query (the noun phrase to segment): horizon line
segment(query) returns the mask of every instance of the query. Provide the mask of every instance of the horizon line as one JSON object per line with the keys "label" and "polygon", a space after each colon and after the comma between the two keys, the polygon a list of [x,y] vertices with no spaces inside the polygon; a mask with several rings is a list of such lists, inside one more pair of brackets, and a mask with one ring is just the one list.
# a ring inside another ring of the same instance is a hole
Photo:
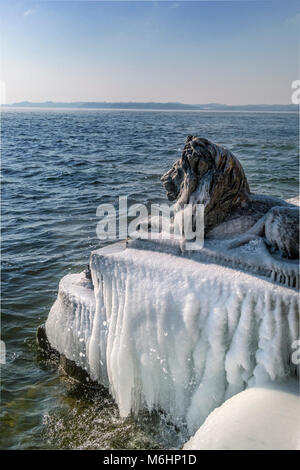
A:
{"label": "horizon line", "polygon": [[128,105],[135,104],[142,105],[140,104],[155,105],[178,105],[191,107],[202,106],[208,106],[212,107],[217,106],[231,107],[252,106],[289,106],[294,107],[298,104],[290,103],[258,103],[252,104],[248,103],[238,104],[218,103],[214,102],[202,103],[194,103],[194,104],[177,101],[114,101],[81,100],[71,101],[55,101],[51,100],[37,101],[22,100],[22,101],[13,102],[9,103],[0,103],[1,106],[12,106],[30,104],[38,105],[53,104],[57,105],[58,104],[72,105],[79,104],[107,104],[105,105],[119,104]]}

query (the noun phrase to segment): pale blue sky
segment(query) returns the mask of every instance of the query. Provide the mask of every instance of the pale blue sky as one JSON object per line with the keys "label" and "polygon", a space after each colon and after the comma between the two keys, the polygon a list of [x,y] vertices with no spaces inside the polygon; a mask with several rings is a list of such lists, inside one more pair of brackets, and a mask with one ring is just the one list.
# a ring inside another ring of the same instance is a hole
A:
{"label": "pale blue sky", "polygon": [[187,103],[205,103],[214,102],[230,104],[291,103],[291,81],[299,79],[299,42],[300,6],[299,1],[289,0],[225,1],[170,1],[166,2],[124,1],[42,1],[0,0],[1,10],[1,78],[6,84],[6,103],[25,100],[36,101],[179,101]]}

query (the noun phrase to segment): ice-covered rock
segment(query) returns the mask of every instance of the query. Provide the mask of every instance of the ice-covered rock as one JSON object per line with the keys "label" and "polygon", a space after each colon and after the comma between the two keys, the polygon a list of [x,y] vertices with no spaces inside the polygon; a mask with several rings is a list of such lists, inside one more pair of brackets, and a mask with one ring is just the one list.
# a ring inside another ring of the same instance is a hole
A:
{"label": "ice-covered rock", "polygon": [[211,412],[229,398],[251,386],[283,380],[296,371],[290,360],[294,341],[298,338],[299,327],[297,290],[245,272],[202,260],[180,256],[174,252],[150,251],[147,245],[136,247],[117,244],[92,252],[90,262],[92,283],[83,275],[68,275],[61,281],[57,300],[51,309],[46,325],[47,336],[52,346],[86,370],[92,379],[108,387],[116,401],[122,416],[145,408],[162,410],[178,423],[186,423],[191,434],[195,432]]}
{"label": "ice-covered rock", "polygon": [[298,382],[290,382],[283,386],[275,387],[251,388],[236,395],[228,400],[220,407],[214,410],[196,433],[184,446],[184,450],[300,450],[300,406],[298,392]]}
{"label": "ice-covered rock", "polygon": [[91,326],[95,317],[95,309],[96,301],[92,283],[86,276],[85,272],[78,274],[71,274],[66,276],[60,281],[58,294],[57,298],[50,311],[46,324],[46,334],[52,348],[53,348],[61,354],[65,355],[67,359],[71,360],[84,369],[86,368],[86,348],[90,338]]}

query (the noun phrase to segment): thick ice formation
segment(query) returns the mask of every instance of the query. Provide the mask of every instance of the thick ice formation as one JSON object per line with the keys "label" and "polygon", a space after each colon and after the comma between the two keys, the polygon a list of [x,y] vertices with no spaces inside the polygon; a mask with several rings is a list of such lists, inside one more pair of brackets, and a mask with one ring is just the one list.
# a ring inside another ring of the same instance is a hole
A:
{"label": "thick ice formation", "polygon": [[288,387],[251,388],[236,395],[228,400],[220,407],[214,410],[196,433],[184,446],[184,450],[300,450],[300,406],[297,387],[297,383],[288,383]]}
{"label": "thick ice formation", "polygon": [[67,275],[60,281],[58,294],[57,298],[50,311],[46,324],[46,329],[47,337],[52,347],[62,354],[65,354],[67,358],[76,362],[76,364],[84,368],[86,367],[86,347],[90,340],[90,334],[95,315],[95,298],[92,283],[86,279],[85,273]]}
{"label": "thick ice formation", "polygon": [[92,252],[90,264],[94,289],[81,275],[68,275],[61,281],[57,300],[50,312],[46,325],[46,333],[52,346],[87,370],[92,379],[108,386],[118,405],[121,415],[125,416],[144,407],[161,409],[179,423],[187,423],[190,434],[194,433],[212,411],[226,400],[249,386],[261,385],[268,381],[281,381],[294,372],[290,359],[293,343],[299,336],[298,295],[295,290],[243,272],[211,263],[201,262],[172,254],[125,247],[117,245]]}
{"label": "thick ice formation", "polygon": [[233,249],[230,247],[235,243],[235,239],[221,240],[206,239],[203,248],[198,251],[184,251],[184,244],[181,238],[169,240],[162,238],[155,240],[144,240],[138,239],[129,241],[128,245],[134,248],[141,249],[147,248],[148,250],[167,252],[196,260],[201,262],[214,263],[256,274],[269,278],[274,282],[282,284],[289,287],[299,288],[299,265],[298,260],[283,259],[270,254],[262,239],[255,236],[253,240],[249,239],[247,243],[237,246]]}

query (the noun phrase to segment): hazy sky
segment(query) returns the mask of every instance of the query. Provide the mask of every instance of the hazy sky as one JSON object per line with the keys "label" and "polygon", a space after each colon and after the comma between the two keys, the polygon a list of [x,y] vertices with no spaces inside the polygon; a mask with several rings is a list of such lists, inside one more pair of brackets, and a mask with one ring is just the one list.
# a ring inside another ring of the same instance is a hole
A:
{"label": "hazy sky", "polygon": [[230,104],[291,103],[291,82],[299,78],[299,41],[300,7],[299,1],[290,0],[187,1],[150,2],[142,1],[32,1],[0,0],[1,32],[1,78],[6,84],[6,103],[25,100],[37,101],[178,101],[197,104],[213,102]]}

